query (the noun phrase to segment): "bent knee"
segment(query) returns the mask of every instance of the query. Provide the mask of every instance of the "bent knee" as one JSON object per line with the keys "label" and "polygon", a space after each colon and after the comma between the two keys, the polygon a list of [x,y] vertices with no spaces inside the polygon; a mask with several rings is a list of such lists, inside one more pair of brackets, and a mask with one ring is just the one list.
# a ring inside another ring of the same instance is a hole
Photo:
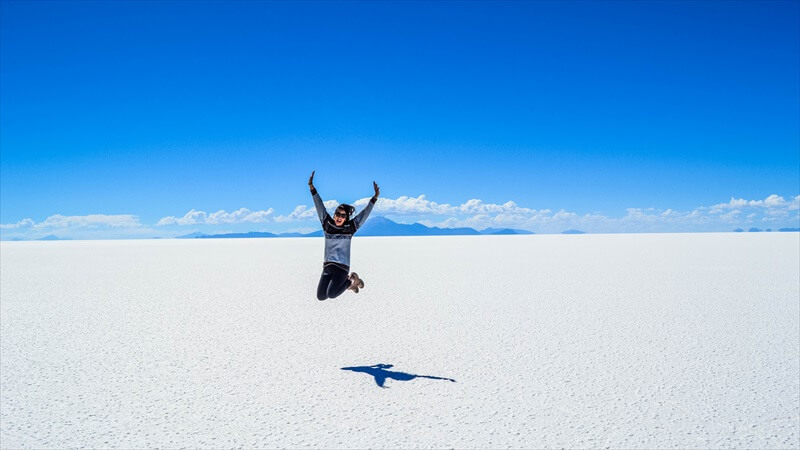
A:
{"label": "bent knee", "polygon": [[317,294],[317,298],[319,301],[323,301],[327,299],[328,297],[322,294]]}

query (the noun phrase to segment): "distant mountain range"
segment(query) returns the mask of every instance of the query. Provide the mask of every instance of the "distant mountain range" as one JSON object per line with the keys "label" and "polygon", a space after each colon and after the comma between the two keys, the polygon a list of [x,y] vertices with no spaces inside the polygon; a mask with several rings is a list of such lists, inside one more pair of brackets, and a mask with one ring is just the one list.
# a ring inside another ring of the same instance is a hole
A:
{"label": "distant mountain range", "polygon": [[[431,236],[454,235],[513,235],[534,234],[533,232],[525,230],[505,228],[489,228],[479,231],[472,228],[449,228],[429,227],[418,223],[410,224],[400,224],[381,216],[377,216],[369,219],[358,231],[358,236]],[[199,238],[203,239],[214,238],[261,238],[284,237],[323,237],[322,229],[311,233],[282,233],[278,234],[266,232],[258,232],[215,234],[192,233],[177,237],[183,239]]]}
{"label": "distant mountain range", "polygon": [[[479,231],[475,229],[466,227],[456,228],[448,228],[430,227],[419,223],[409,224],[401,224],[382,216],[370,217],[365,224],[358,231],[358,236],[431,236],[464,235],[525,235],[536,234],[527,230],[504,228],[489,228]],[[310,233],[283,233],[257,232],[214,234],[194,233],[176,237],[182,239],[249,238],[302,237],[320,237],[324,235],[321,229]],[[562,232],[562,234],[585,234],[585,231],[571,229]],[[782,228],[777,231],[785,232],[800,231],[796,228]],[[752,228],[746,231],[758,232],[763,230]],[[733,231],[741,232],[745,230],[737,229]],[[764,231],[773,231],[769,229]]]}
{"label": "distant mountain range", "polygon": [[16,238],[12,238],[11,241],[24,241],[28,240],[49,241],[53,241],[72,240],[71,238],[65,237],[60,237],[53,235],[50,235],[36,239],[25,239],[17,237]]}
{"label": "distant mountain range", "polygon": [[[479,231],[475,229],[466,227],[458,228],[449,228],[429,227],[420,223],[408,224],[401,224],[381,216],[377,216],[369,219],[358,232],[358,236],[435,236],[458,235],[528,235],[536,233],[526,230],[506,228],[487,228]],[[309,233],[283,233],[257,232],[214,234],[208,234],[196,232],[176,237],[178,239],[206,239],[229,238],[318,237],[323,236],[322,229]],[[752,228],[745,230],[738,228],[733,232],[769,232],[773,231],[782,232],[800,232],[800,228],[781,228],[777,230]],[[38,239],[28,239],[16,237],[9,240],[14,241],[37,240],[43,241],[72,240],[68,237],[59,237],[52,234]],[[582,231],[572,229],[561,232],[563,234],[586,234]],[[153,237],[153,239],[160,239],[160,237]]]}
{"label": "distant mountain range", "polygon": [[[777,230],[780,232],[800,232],[800,228],[781,228]],[[771,229],[761,230],[761,229],[753,227],[746,231],[751,232],[760,232],[764,231],[769,232],[774,231]],[[743,232],[746,230],[740,229],[742,228],[738,228],[732,231],[737,232]]]}

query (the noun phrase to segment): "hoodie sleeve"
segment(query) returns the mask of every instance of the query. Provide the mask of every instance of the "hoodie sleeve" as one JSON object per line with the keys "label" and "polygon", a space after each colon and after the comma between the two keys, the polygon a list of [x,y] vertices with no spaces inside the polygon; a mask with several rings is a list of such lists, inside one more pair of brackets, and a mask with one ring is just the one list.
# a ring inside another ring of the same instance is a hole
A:
{"label": "hoodie sleeve", "polygon": [[376,200],[371,199],[366,206],[353,220],[356,230],[361,227],[368,217],[372,210]]}
{"label": "hoodie sleeve", "polygon": [[321,198],[315,188],[312,192],[312,195],[315,206],[320,221],[323,225],[328,215],[328,213]]}

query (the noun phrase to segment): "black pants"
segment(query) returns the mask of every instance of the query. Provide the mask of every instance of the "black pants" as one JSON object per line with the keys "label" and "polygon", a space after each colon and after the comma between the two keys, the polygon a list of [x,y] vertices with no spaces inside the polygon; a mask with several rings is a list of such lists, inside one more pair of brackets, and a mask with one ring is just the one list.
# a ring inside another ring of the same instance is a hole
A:
{"label": "black pants", "polygon": [[329,298],[336,298],[349,288],[351,284],[348,271],[341,267],[334,265],[325,265],[319,281],[317,292],[317,296],[318,300],[325,300]]}

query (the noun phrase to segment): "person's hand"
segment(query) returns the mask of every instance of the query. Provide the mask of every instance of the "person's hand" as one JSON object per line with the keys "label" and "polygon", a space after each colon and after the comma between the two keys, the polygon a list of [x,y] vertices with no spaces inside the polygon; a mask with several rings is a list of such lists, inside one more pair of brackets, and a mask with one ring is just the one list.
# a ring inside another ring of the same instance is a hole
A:
{"label": "person's hand", "polygon": [[313,189],[313,180],[315,172],[316,171],[312,171],[312,173],[309,179],[309,181],[308,183],[309,187]]}
{"label": "person's hand", "polygon": [[380,189],[376,182],[374,181],[373,180],[374,189],[375,193],[373,198],[377,199],[378,198],[380,193]]}

